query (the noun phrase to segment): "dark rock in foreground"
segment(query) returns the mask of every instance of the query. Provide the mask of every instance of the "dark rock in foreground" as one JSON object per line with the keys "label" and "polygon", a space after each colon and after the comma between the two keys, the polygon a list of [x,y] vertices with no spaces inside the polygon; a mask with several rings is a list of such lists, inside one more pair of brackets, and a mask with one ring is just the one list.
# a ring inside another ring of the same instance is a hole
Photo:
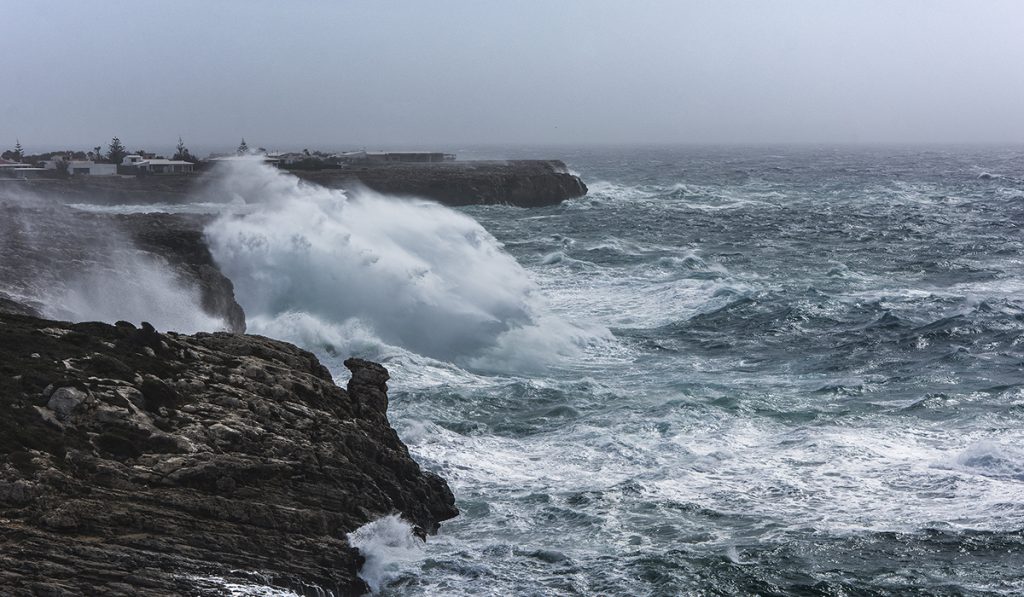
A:
{"label": "dark rock in foreground", "polygon": [[64,323],[0,313],[0,593],[7,595],[216,595],[224,592],[209,578],[265,582],[310,595],[361,593],[366,587],[356,575],[363,559],[346,541],[346,534],[381,516],[396,512],[428,532],[458,513],[445,481],[419,468],[388,423],[385,368],[356,358],[345,363],[353,372],[347,391],[335,386],[328,372],[311,353],[272,339],[223,333],[184,336],[126,324]]}

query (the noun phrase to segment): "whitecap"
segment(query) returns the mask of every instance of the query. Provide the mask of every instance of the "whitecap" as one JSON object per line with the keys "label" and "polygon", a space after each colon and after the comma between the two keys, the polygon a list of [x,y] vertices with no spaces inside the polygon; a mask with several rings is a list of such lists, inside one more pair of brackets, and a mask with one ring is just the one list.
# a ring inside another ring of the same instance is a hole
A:
{"label": "whitecap", "polygon": [[351,545],[359,550],[365,559],[359,575],[367,584],[374,593],[379,592],[384,585],[400,571],[403,564],[420,558],[423,551],[423,541],[415,536],[412,524],[404,520],[396,513],[368,523],[347,535]]}

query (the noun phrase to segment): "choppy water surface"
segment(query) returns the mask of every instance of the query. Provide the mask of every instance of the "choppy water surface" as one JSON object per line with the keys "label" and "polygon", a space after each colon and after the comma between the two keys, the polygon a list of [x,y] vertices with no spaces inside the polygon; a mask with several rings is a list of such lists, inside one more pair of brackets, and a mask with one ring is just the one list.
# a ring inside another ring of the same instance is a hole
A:
{"label": "choppy water surface", "polygon": [[661,148],[573,151],[505,150],[475,157],[561,157],[590,184],[590,195],[551,208],[471,207],[459,211],[367,193],[355,196],[306,185],[254,163],[223,175],[221,191],[175,211],[228,211],[206,230],[214,256],[233,281],[253,332],[290,340],[317,352],[343,383],[349,378],[340,362],[352,353],[383,361],[392,372],[390,418],[419,461],[449,479],[463,513],[422,548],[395,516],[372,523],[350,537],[368,557],[364,577],[384,595],[585,595],[1012,595],[1024,589],[1024,149]]}
{"label": "choppy water surface", "polygon": [[606,327],[546,369],[495,374],[428,363],[408,354],[384,355],[394,373],[391,418],[419,460],[451,481],[463,512],[419,553],[396,559],[382,590],[395,595],[440,594],[1019,594],[1024,586],[1024,151],[992,149],[649,149],[564,152],[565,160],[591,184],[589,196],[550,208],[472,207],[462,211],[479,221],[529,273],[553,316],[581,326]]}

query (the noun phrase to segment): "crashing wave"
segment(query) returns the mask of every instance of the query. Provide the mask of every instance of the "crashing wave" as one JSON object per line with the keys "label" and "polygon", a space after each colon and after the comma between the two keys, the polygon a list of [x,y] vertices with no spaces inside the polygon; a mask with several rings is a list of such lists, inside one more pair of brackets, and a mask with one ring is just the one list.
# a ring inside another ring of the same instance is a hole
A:
{"label": "crashing wave", "polygon": [[207,242],[220,268],[234,282],[237,297],[249,317],[249,330],[340,355],[398,347],[421,355],[477,369],[514,370],[542,365],[545,360],[574,353],[580,345],[599,336],[546,314],[545,307],[530,276],[489,232],[468,216],[430,201],[391,198],[365,189],[352,194],[311,184],[254,161],[237,161],[225,166],[212,190],[220,199],[246,208],[228,211],[206,228]]}

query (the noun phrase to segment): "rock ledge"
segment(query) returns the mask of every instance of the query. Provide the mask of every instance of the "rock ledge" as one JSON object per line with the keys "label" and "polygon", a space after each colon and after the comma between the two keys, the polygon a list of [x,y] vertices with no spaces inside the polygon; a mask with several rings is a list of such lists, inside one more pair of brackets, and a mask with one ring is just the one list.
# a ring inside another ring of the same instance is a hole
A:
{"label": "rock ledge", "polygon": [[457,515],[451,491],[442,479],[420,468],[389,424],[386,413],[388,373],[382,366],[355,358],[345,362],[353,377],[344,391],[311,353],[268,338],[227,334],[163,335],[146,324],[65,323],[0,313],[0,593],[7,595],[218,595],[224,590],[209,579],[274,585],[308,595],[359,595],[368,587],[356,576],[363,559],[347,542],[346,534],[381,516],[397,512],[427,533],[436,531],[440,522]]}

